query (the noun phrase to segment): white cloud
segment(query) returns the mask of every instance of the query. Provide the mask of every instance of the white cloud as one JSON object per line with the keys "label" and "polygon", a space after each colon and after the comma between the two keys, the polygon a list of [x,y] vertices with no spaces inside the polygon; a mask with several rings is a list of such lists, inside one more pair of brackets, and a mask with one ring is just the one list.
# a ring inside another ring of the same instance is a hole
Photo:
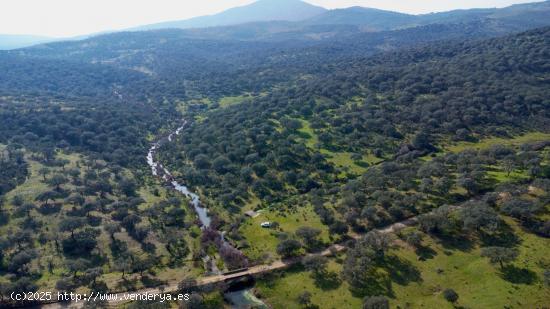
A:
{"label": "white cloud", "polygon": [[[0,33],[9,34],[31,34],[61,37],[65,37],[111,30],[117,30],[139,25],[171,20],[175,20],[216,13],[235,6],[250,4],[254,0],[0,0]],[[355,5],[414,13],[421,13],[461,8],[506,6],[514,3],[531,2],[519,0],[464,0],[460,1],[452,0],[418,0],[412,1],[404,0],[400,1],[378,0],[308,0],[308,2],[330,8],[347,7]]]}

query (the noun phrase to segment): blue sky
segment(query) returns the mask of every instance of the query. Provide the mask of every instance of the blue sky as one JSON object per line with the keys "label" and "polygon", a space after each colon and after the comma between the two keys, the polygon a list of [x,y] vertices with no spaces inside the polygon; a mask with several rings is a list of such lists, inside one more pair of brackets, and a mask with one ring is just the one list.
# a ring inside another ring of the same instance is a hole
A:
{"label": "blue sky", "polygon": [[[139,25],[171,20],[185,19],[191,17],[216,13],[235,6],[244,5],[254,2],[254,0],[1,0],[0,15],[0,34],[28,34],[58,37],[65,37],[127,28]],[[478,7],[502,7],[517,3],[534,2],[530,0],[418,0],[402,0],[398,1],[384,0],[305,0],[307,2],[329,8],[339,8],[353,6],[360,6],[391,10],[415,14]]]}

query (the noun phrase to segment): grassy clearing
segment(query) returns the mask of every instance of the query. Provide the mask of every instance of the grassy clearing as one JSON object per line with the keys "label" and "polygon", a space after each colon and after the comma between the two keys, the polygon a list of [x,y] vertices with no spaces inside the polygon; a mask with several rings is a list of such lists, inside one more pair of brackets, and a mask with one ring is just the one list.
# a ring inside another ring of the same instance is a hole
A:
{"label": "grassy clearing", "polygon": [[244,102],[245,101],[253,98],[253,96],[249,93],[245,93],[245,94],[238,96],[230,96],[224,97],[219,100],[219,103],[220,107],[226,107]]}
{"label": "grassy clearing", "polygon": [[369,153],[362,155],[361,160],[357,161],[352,159],[353,153],[345,152],[333,152],[325,149],[321,149],[321,153],[327,156],[327,160],[332,163],[341,168],[347,169],[351,172],[357,174],[362,174],[367,170],[368,166],[360,164],[365,161],[370,166],[378,163],[383,160]]}
{"label": "grassy clearing", "polygon": [[417,255],[410,248],[400,248],[394,253],[407,261],[421,273],[421,280],[417,282],[411,282],[407,284],[393,284],[393,290],[395,297],[392,301],[393,306],[405,308],[454,308],[454,306],[445,300],[441,294],[444,289],[452,287],[460,296],[458,304],[466,308],[532,308],[541,308],[549,303],[547,296],[550,290],[541,283],[543,269],[542,265],[550,266],[549,250],[550,240],[522,231],[512,220],[507,220],[520,240],[520,256],[514,265],[519,272],[525,269],[535,272],[533,282],[522,281],[527,279],[518,278],[516,283],[505,280],[498,266],[491,265],[486,258],[480,257],[480,248],[476,245],[468,250],[460,250],[427,238],[425,244],[431,248],[433,257],[423,262],[418,260]]}
{"label": "grassy clearing", "polygon": [[438,157],[450,153],[459,153],[469,149],[478,150],[488,149],[493,146],[499,145],[513,147],[517,147],[523,144],[544,141],[550,140],[550,133],[535,132],[531,132],[523,135],[519,135],[511,138],[502,138],[494,137],[482,139],[476,142],[453,142],[449,140],[440,141],[439,145],[440,151],[436,153],[422,157],[421,159],[427,161],[431,161],[433,156]]}
{"label": "grassy clearing", "polygon": [[361,174],[366,171],[366,167],[360,163],[362,162],[367,163],[369,165],[377,164],[383,160],[369,153],[363,153],[360,161],[352,160],[352,153],[348,152],[336,152],[323,148],[319,148],[319,143],[318,136],[311,127],[309,122],[303,119],[299,119],[302,123],[302,128],[299,130],[306,146],[311,149],[320,152],[326,156],[328,161],[341,168],[355,174]]}
{"label": "grassy clearing", "polygon": [[[390,262],[378,271],[382,279],[379,283],[373,281],[371,287],[379,285],[380,291],[390,298],[391,308],[545,308],[549,305],[550,288],[542,283],[543,271],[550,266],[549,248],[550,240],[525,232],[512,219],[504,218],[519,239],[518,249],[520,253],[519,258],[503,273],[498,266],[489,264],[489,260],[480,256],[479,242],[472,243],[470,247],[458,248],[449,243],[426,237],[423,244],[427,248],[423,255],[426,259],[421,261],[414,249],[400,241],[387,255]],[[310,273],[296,266],[278,277],[267,278],[258,282],[257,287],[262,299],[275,308],[298,308],[297,297],[306,290],[312,293],[312,303],[322,308],[360,308],[361,298],[352,295],[346,282],[328,289],[317,286]],[[442,290],[452,288],[458,293],[459,299],[456,306],[443,299]],[[332,258],[329,270],[339,274],[343,267]],[[377,289],[372,289],[373,294]]]}
{"label": "grassy clearing", "polygon": [[29,163],[29,175],[26,181],[22,184],[18,186],[11,191],[6,194],[6,199],[10,201],[16,196],[20,196],[27,202],[32,202],[39,194],[44,192],[48,190],[48,185],[42,182],[42,179],[38,171],[45,166],[35,161],[31,160],[27,158],[27,162]]}
{"label": "grassy clearing", "polygon": [[509,174],[500,167],[491,166],[487,172],[487,176],[491,179],[498,183],[511,182],[520,182],[523,180],[529,179],[530,176],[528,175],[527,171],[521,171],[519,170],[513,171]]}
{"label": "grassy clearing", "polygon": [[[193,99],[185,101],[183,100],[178,100],[176,106],[176,110],[183,116],[187,115],[189,107],[192,106],[197,106],[204,105],[209,106],[213,103],[212,102],[209,98],[203,98],[199,99]],[[195,120],[200,122],[200,121],[204,120],[204,118],[202,119],[195,119]]]}
{"label": "grassy clearing", "polygon": [[[43,182],[43,178],[39,173],[40,170],[46,166],[32,159],[30,155],[26,154],[25,158],[29,164],[29,175],[24,183],[18,186],[6,194],[6,200],[11,201],[15,196],[19,196],[23,198],[25,202],[33,202],[38,195],[48,190],[49,186]],[[69,161],[65,168],[67,170],[76,167],[77,163],[81,158],[78,154],[71,154],[57,153],[57,159],[64,159]],[[50,168],[51,174],[58,173],[64,173],[61,168]]]}
{"label": "grassy clearing", "polygon": [[213,102],[208,98],[202,98],[200,99],[192,99],[185,101],[179,101],[178,100],[176,109],[182,113],[185,113],[187,109],[188,106],[191,105],[204,104],[209,105]]}
{"label": "grassy clearing", "polygon": [[[321,237],[323,241],[329,241],[328,228],[322,224],[319,218],[313,210],[312,206],[299,207],[295,212],[287,214],[282,214],[274,210],[268,209],[262,211],[258,217],[254,218],[248,218],[245,224],[240,228],[240,232],[249,244],[251,246],[243,250],[247,256],[254,258],[258,258],[267,253],[274,257],[276,256],[276,247],[279,242],[278,236],[281,232],[292,233],[296,231],[299,227],[306,226],[316,228],[322,231]],[[260,224],[265,221],[280,223],[280,230],[262,228]]]}
{"label": "grassy clearing", "polygon": [[519,146],[523,144],[541,141],[545,141],[550,140],[550,134],[546,133],[538,132],[531,132],[523,135],[516,136],[512,138],[503,138],[493,137],[479,140],[478,142],[466,142],[450,143],[443,147],[444,151],[447,152],[457,153],[463,151],[467,149],[484,149],[489,148],[496,145],[513,146]]}
{"label": "grassy clearing", "polygon": [[320,152],[326,156],[328,161],[332,163],[338,167],[343,168],[348,171],[355,174],[362,174],[367,170],[368,166],[360,163],[368,163],[369,166],[380,163],[383,159],[377,157],[369,153],[362,154],[361,160],[357,161],[352,159],[353,153],[345,152],[335,152],[325,149],[321,149]]}
{"label": "grassy clearing", "polygon": [[318,136],[317,135],[311,127],[310,122],[302,119],[298,119],[302,122],[302,127],[299,131],[304,139],[305,145],[309,148],[313,149],[317,149],[317,145],[319,144]]}
{"label": "grassy clearing", "polygon": [[[319,288],[309,272],[305,271],[300,267],[293,267],[293,268],[281,274],[280,278],[260,280],[256,286],[260,298],[275,309],[282,308],[301,308],[297,300],[300,294],[308,290],[312,295],[312,304],[317,305],[321,308],[333,309],[346,308],[361,308],[361,299],[353,296],[349,290],[348,284],[344,282],[323,288]],[[333,274],[339,274],[341,270],[342,266],[332,259],[328,266],[329,272]]]}
{"label": "grassy clearing", "polygon": [[[166,189],[160,186],[153,185],[140,187],[138,191],[139,196],[146,202],[140,205],[140,210],[144,210],[148,208],[154,204],[166,200],[168,194]],[[155,193],[155,189],[158,193],[158,197]]]}
{"label": "grassy clearing", "polygon": [[226,107],[233,105],[242,103],[255,98],[268,96],[267,95],[271,92],[260,92],[258,93],[246,92],[238,96],[227,96],[222,98],[217,102],[219,102],[219,106],[223,108]]}

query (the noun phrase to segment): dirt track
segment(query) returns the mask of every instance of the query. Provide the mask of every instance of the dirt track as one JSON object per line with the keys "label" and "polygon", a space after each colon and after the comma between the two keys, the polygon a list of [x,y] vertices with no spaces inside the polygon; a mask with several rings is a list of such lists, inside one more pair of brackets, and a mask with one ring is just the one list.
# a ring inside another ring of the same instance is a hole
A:
{"label": "dirt track", "polygon": [[[246,276],[254,276],[285,269],[302,261],[303,257],[284,260],[277,260],[270,264],[254,266],[240,272],[224,275],[218,275],[199,278],[197,280],[196,287],[204,286],[212,284],[220,283]],[[157,288],[144,289],[132,292],[120,293],[116,294],[116,300],[109,301],[109,307],[114,307],[126,303],[128,298],[126,295],[135,294],[149,294],[174,293],[178,291],[178,282],[172,282],[167,285]],[[414,217],[377,230],[381,233],[387,234],[396,232],[406,227],[418,224],[418,219]],[[67,308],[81,308],[84,302],[74,303],[55,303],[43,305],[42,308],[54,309]],[[319,253],[324,256],[330,256],[335,252],[340,252],[346,249],[344,245],[335,244]],[[358,239],[363,235],[355,234],[351,238]]]}

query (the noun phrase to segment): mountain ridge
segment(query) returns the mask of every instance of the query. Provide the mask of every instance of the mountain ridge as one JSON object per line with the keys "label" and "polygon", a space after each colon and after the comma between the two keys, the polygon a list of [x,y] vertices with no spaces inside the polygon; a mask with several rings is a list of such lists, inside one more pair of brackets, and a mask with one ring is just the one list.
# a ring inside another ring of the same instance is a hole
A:
{"label": "mountain ridge", "polygon": [[347,8],[330,10],[324,13],[304,21],[303,23],[310,25],[315,24],[335,24],[368,25],[378,30],[390,30],[398,26],[409,23],[413,23],[417,20],[417,16],[397,12],[357,6]]}
{"label": "mountain ridge", "polygon": [[37,44],[50,42],[55,40],[55,38],[48,37],[44,36],[28,35],[6,34],[0,34],[0,50],[11,49],[22,48],[30,46]]}
{"label": "mountain ridge", "polygon": [[316,6],[300,0],[260,0],[251,4],[232,8],[216,14],[196,17],[188,19],[171,21],[148,25],[141,26],[129,29],[134,31],[153,30],[167,28],[178,28],[182,29],[193,28],[199,28],[219,26],[226,26],[251,22],[268,21],[301,21],[328,11],[320,6]]}
{"label": "mountain ridge", "polygon": [[[312,6],[305,2],[297,0],[282,0],[287,5],[277,5],[277,10],[285,10],[289,5],[298,4],[319,8],[312,16],[306,18],[307,14],[298,14],[302,18],[268,18],[262,17],[243,19],[238,20],[233,17],[233,22],[217,22],[213,21],[221,15],[247,9],[251,7],[265,7],[279,3],[272,0],[261,0],[249,5],[235,8],[213,15],[205,16],[184,20],[142,26],[127,30],[132,31],[141,31],[171,28],[208,32],[207,28],[234,27],[249,25],[257,27],[262,23],[273,31],[273,22],[278,22],[279,32],[290,32],[309,27],[333,25],[343,25],[359,27],[359,31],[365,32],[394,30],[438,23],[457,23],[472,22],[484,19],[497,20],[506,20],[512,23],[526,24],[522,27],[517,27],[519,31],[523,30],[527,27],[542,27],[550,24],[545,20],[550,18],[550,0],[539,2],[517,4],[502,8],[479,8],[455,10],[443,12],[415,15],[367,7],[355,6],[345,8],[328,10],[323,8]],[[286,28],[280,25],[286,22]]]}
{"label": "mountain ridge", "polygon": [[[217,14],[189,19],[142,26],[115,32],[134,31],[145,31],[165,29],[183,29],[189,37],[220,40],[221,39],[283,41],[300,39],[314,41],[336,36],[365,32],[390,31],[439,23],[444,24],[467,23],[483,20],[491,21],[497,27],[504,27],[504,29],[495,29],[495,32],[512,31],[519,31],[550,25],[550,1],[535,2],[515,5],[503,8],[481,8],[415,15],[356,6],[340,9],[329,10],[298,0],[261,0],[248,5],[233,8]],[[0,49],[16,49],[56,41],[75,41],[100,35],[99,33],[64,39],[46,38],[35,38],[31,36],[23,36],[17,44],[13,44],[13,39],[4,39],[0,34]],[[283,15],[290,12],[294,15]]]}

